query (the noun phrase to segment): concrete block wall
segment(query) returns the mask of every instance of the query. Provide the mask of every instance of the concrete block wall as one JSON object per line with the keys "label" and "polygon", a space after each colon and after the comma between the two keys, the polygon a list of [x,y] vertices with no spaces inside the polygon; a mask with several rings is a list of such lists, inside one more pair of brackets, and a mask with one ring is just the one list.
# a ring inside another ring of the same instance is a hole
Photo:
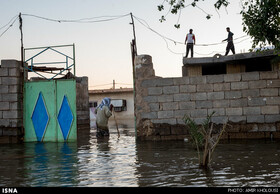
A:
{"label": "concrete block wall", "polygon": [[[182,118],[186,114],[200,123],[205,119],[207,115],[215,111],[212,122],[218,125],[228,122],[232,125],[228,130],[227,135],[233,138],[242,138],[267,137],[273,135],[280,138],[280,71],[262,72],[240,73],[235,74],[213,75],[192,77],[162,78],[151,76],[145,78],[145,74],[141,73],[141,68],[145,68],[146,73],[150,70],[153,73],[152,61],[145,59],[150,56],[138,56],[138,63],[136,63],[136,75],[140,72],[141,78],[136,76],[136,97],[137,135],[143,139],[181,139],[185,137],[187,131]],[[140,61],[150,61],[150,64],[142,66]]]}
{"label": "concrete block wall", "polygon": [[23,69],[21,66],[21,62],[16,60],[2,60],[0,70],[0,143],[5,143],[18,142],[23,135],[22,127],[23,125]]}

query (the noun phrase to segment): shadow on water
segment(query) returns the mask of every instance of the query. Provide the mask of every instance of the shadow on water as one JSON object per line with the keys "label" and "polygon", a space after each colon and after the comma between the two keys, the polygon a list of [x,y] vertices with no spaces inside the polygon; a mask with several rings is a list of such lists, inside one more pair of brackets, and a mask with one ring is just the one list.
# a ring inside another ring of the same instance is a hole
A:
{"label": "shadow on water", "polygon": [[189,186],[193,187],[204,186],[209,186],[213,187],[220,186],[280,186],[280,141],[273,141],[255,140],[241,141],[221,142],[216,148],[210,168],[206,171],[198,167],[198,161],[196,152],[188,142],[180,141],[136,142],[132,132],[135,129],[121,129],[121,137],[117,139],[117,134],[113,129],[109,139],[105,140],[97,140],[95,137],[95,130],[80,131],[78,135],[78,142],[74,143],[35,143],[13,144],[1,144],[0,149],[1,158],[0,165],[0,187],[19,186],[133,186]]}

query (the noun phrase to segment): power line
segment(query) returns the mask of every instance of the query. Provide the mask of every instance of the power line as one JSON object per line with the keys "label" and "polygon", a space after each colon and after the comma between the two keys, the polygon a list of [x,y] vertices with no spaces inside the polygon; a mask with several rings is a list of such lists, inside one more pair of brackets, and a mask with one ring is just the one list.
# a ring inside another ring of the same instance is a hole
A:
{"label": "power line", "polygon": [[[131,15],[129,14],[120,15],[110,16],[101,16],[88,18],[84,18],[73,20],[56,19],[48,18],[36,15],[30,14],[22,14],[22,16],[26,16],[33,17],[40,19],[41,19],[54,22],[65,23],[90,23],[105,22],[114,20],[122,18]],[[106,19],[101,19],[104,18]]]}
{"label": "power line", "polygon": [[[18,15],[17,17],[13,17],[11,21],[10,19],[9,23],[1,27],[1,29],[5,28],[8,24],[9,25],[0,35],[1,38],[13,25],[18,18]],[[11,22],[12,21],[12,24]]]}

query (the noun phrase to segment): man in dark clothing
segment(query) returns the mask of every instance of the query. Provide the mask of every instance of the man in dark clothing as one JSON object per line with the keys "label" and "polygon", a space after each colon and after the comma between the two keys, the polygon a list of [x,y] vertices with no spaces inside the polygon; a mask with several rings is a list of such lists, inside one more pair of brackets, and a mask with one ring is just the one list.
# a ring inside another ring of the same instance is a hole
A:
{"label": "man in dark clothing", "polygon": [[228,33],[228,38],[227,38],[224,40],[222,41],[227,41],[228,43],[226,49],[226,51],[225,56],[227,56],[230,50],[231,50],[233,54],[235,54],[235,50],[233,42],[233,35],[235,35],[231,32],[229,27],[226,28],[226,29]]}
{"label": "man in dark clothing", "polygon": [[194,31],[191,29],[190,29],[188,34],[187,35],[185,40],[185,44],[187,44],[186,51],[186,56],[184,57],[188,57],[189,50],[191,50],[191,58],[193,58],[193,47],[195,44],[195,36],[192,32]]}

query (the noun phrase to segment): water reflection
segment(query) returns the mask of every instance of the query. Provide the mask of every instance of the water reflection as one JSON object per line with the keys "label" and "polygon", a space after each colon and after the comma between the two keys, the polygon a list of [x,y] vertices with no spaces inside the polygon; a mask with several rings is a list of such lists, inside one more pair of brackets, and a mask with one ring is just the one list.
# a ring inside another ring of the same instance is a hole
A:
{"label": "water reflection", "polygon": [[213,187],[222,186],[269,186],[280,187],[280,141],[255,141],[257,140],[224,142],[217,146],[210,169],[208,171],[198,168],[198,161],[196,151],[187,143],[183,141],[153,142],[135,142],[135,137],[125,133],[126,129],[121,131],[121,137],[117,138],[117,133],[112,133],[108,140],[99,141],[95,137],[94,130],[85,132],[79,134],[77,143],[33,143],[15,144],[11,145],[7,144],[1,144],[0,149],[1,160],[0,161],[0,187],[31,186],[120,186],[189,186],[193,187],[202,186],[209,186]]}

